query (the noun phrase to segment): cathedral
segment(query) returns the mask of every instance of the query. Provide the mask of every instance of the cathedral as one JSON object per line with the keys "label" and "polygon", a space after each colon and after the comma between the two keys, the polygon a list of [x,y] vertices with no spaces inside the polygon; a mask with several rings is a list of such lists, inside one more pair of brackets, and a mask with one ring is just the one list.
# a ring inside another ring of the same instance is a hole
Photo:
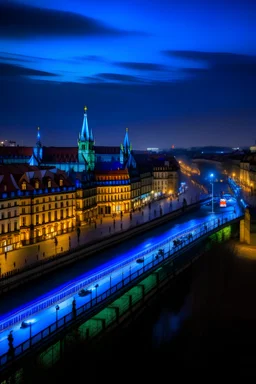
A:
{"label": "cathedral", "polygon": [[83,120],[76,147],[43,147],[41,140],[40,129],[37,130],[37,139],[34,147],[0,147],[0,254],[18,248],[23,245],[39,242],[73,230],[79,226],[106,216],[117,217],[141,208],[155,199],[175,194],[178,189],[178,165],[174,158],[166,155],[151,155],[147,153],[139,154],[132,150],[127,127],[123,142],[120,146],[96,146],[92,131],[88,126],[86,106],[83,112]]}
{"label": "cathedral", "polygon": [[123,144],[119,147],[115,146],[108,147],[102,146],[95,146],[92,130],[88,128],[87,111],[87,107],[84,107],[84,113],[82,127],[77,143],[77,147],[43,147],[41,142],[40,129],[38,128],[36,145],[32,150],[31,156],[29,160],[29,164],[35,166],[53,166],[68,173],[92,172],[98,169],[124,169],[127,167],[131,167],[136,168],[136,163],[131,151],[131,146],[128,135],[128,127],[126,131]]}

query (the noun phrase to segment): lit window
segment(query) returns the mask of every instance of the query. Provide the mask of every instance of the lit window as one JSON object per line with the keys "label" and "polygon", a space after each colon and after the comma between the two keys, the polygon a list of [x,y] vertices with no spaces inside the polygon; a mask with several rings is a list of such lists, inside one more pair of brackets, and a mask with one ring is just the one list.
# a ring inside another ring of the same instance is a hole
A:
{"label": "lit window", "polygon": [[22,183],[22,190],[26,190],[26,182],[24,180]]}
{"label": "lit window", "polygon": [[60,179],[60,186],[63,186],[63,179]]}
{"label": "lit window", "polygon": [[35,189],[39,189],[39,182],[37,180],[35,183]]}
{"label": "lit window", "polygon": [[47,188],[51,188],[51,180],[48,180],[47,186],[49,187]]}

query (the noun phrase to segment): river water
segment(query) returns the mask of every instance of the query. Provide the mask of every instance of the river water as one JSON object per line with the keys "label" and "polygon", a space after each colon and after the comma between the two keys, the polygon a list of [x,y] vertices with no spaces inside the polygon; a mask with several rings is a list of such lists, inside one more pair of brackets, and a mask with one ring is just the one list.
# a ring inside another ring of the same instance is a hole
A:
{"label": "river water", "polygon": [[85,383],[85,377],[88,373],[88,368],[94,376],[96,381],[103,380],[119,382],[125,381],[166,380],[171,381],[174,377],[180,380],[187,379],[203,379],[207,382],[214,378],[216,383],[226,379],[255,380],[256,356],[256,309],[254,304],[256,291],[256,264],[254,260],[247,260],[240,258],[232,252],[232,241],[228,248],[223,245],[214,248],[206,255],[201,258],[195,265],[171,282],[167,290],[159,294],[154,302],[128,327],[110,334],[100,342],[95,344],[90,348],[81,347],[69,353],[65,362],[59,365],[53,376],[55,383],[62,383],[67,375],[71,375],[73,383]]}

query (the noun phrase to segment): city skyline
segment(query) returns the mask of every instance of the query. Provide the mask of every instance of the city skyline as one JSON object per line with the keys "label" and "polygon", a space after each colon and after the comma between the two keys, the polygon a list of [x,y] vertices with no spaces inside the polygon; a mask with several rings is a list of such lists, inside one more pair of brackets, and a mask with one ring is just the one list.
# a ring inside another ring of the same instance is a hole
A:
{"label": "city skyline", "polygon": [[161,1],[150,5],[145,1],[132,1],[126,4],[112,0],[107,3],[99,0],[88,4],[78,0],[62,2],[58,1],[27,0],[0,4],[1,24],[0,30],[1,42],[0,65],[1,70],[0,123],[1,139],[14,140],[21,145],[33,146],[36,139],[36,128],[41,127],[42,145],[75,146],[82,123],[84,105],[88,105],[88,122],[93,131],[97,145],[120,145],[127,126],[134,149],[199,146],[218,145],[234,147],[250,146],[255,142],[256,104],[253,90],[256,85],[256,27],[254,23],[256,7],[251,1],[208,1]]}

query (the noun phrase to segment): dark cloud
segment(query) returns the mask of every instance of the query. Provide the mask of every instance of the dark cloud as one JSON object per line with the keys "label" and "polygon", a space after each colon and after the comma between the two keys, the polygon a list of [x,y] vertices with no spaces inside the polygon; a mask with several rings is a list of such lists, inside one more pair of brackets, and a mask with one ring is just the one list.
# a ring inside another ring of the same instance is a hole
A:
{"label": "dark cloud", "polygon": [[0,61],[8,61],[23,62],[29,62],[32,60],[20,58],[15,57],[1,56],[0,54]]}
{"label": "dark cloud", "polygon": [[11,77],[30,76],[58,76],[55,74],[39,70],[37,70],[20,66],[12,64],[2,63],[0,63],[0,76],[5,77]]}
{"label": "dark cloud", "polygon": [[162,65],[153,63],[131,62],[118,62],[114,64],[124,68],[137,70],[144,71],[163,71],[168,69],[168,68]]}
{"label": "dark cloud", "polygon": [[73,57],[74,60],[84,62],[82,61],[89,62],[107,62],[107,59],[103,58],[105,57],[94,55],[81,55],[83,56],[79,56]]}
{"label": "dark cloud", "polygon": [[71,12],[66,12],[57,10],[37,8],[22,4],[23,5],[11,3],[0,3],[0,35],[3,37],[9,37],[17,39],[40,36],[48,37],[57,36],[116,36],[141,34],[142,33],[124,31],[113,28],[102,23],[92,18],[84,16]]}
{"label": "dark cloud", "polygon": [[131,82],[136,83],[141,82],[141,79],[137,77],[130,75],[123,74],[107,73],[98,73],[96,77],[100,79],[108,80],[112,81],[123,82]]}
{"label": "dark cloud", "polygon": [[182,59],[195,61],[200,62],[204,62],[210,69],[221,72],[236,73],[250,75],[256,75],[256,56],[237,54],[222,52],[210,52],[188,51],[162,51],[163,54],[169,57],[176,57]]}

